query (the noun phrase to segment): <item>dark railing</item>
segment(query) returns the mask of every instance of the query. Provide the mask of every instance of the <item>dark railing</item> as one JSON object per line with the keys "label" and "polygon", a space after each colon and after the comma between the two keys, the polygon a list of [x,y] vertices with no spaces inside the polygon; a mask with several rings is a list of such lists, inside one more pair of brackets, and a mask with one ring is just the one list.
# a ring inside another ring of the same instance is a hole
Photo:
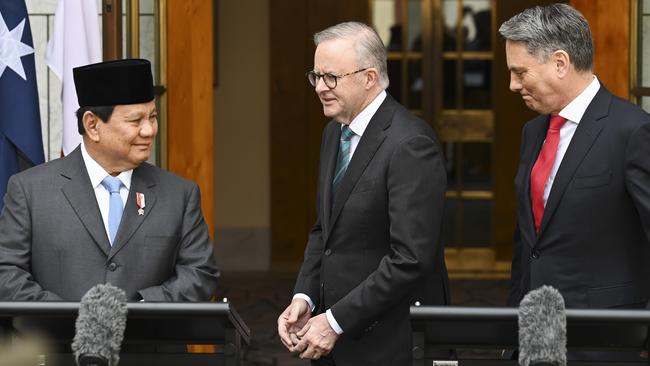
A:
{"label": "dark railing", "polygon": [[[411,316],[414,332],[414,365],[437,365],[432,362],[440,359],[441,350],[458,350],[458,365],[518,365],[515,360],[489,359],[481,356],[481,350],[486,355],[500,354],[499,350],[512,350],[518,348],[518,312],[516,308],[431,307],[411,307]],[[567,321],[567,347],[570,352],[608,352],[625,351],[632,355],[647,350],[648,327],[650,323],[650,310],[599,310],[567,309],[566,313]],[[598,361],[569,362],[569,365],[605,364],[610,365],[649,365],[648,361],[635,360],[627,362],[602,359],[602,364]],[[461,350],[473,350],[471,359],[463,359]],[[454,364],[442,362],[438,365],[450,365]]]}
{"label": "dark railing", "polygon": [[[250,343],[250,331],[230,303],[128,303],[127,324],[120,356],[120,365],[220,365],[237,366],[241,364],[241,347]],[[13,337],[33,334],[37,332],[45,338],[49,352],[44,356],[54,364],[68,365],[73,363],[70,347],[75,331],[75,321],[78,314],[79,303],[69,302],[0,302],[0,339],[3,343],[10,342]],[[187,345],[207,345],[207,352],[201,353],[187,352]]]}

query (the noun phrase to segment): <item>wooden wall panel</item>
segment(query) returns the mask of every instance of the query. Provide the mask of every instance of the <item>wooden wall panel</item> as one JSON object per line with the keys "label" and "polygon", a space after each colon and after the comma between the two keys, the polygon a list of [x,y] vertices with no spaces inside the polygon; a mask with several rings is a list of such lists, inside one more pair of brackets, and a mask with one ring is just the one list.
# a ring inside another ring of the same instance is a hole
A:
{"label": "wooden wall panel", "polygon": [[291,268],[301,263],[309,229],[315,221],[316,215],[315,200],[319,153],[322,130],[327,121],[322,112],[322,107],[314,91],[303,74],[312,68],[314,48],[312,37],[315,32],[340,22],[354,20],[368,22],[368,1],[326,0],[288,0],[274,2],[270,8],[270,24],[271,120],[271,217],[272,267],[277,268]]}
{"label": "wooden wall panel", "polygon": [[[493,151],[494,157],[494,238],[497,261],[510,261],[512,253],[512,242],[516,219],[516,208],[514,178],[516,174],[519,162],[520,138],[523,125],[537,114],[526,107],[519,94],[509,90],[509,72],[507,68],[505,53],[505,40],[497,33],[495,47],[494,74],[495,82],[493,88],[495,123]],[[505,21],[527,8],[539,5],[547,5],[558,1],[550,0],[519,0],[517,1],[498,1],[496,30]]]}
{"label": "wooden wall panel", "polygon": [[184,0],[182,1],[168,1],[167,21],[168,47],[168,83],[167,87],[168,105],[168,139],[167,154],[168,170],[198,183],[202,194],[202,209],[211,234],[214,235],[214,220],[213,119],[213,0]]}
{"label": "wooden wall panel", "polygon": [[570,3],[583,14],[589,23],[594,41],[595,59],[594,71],[597,76],[611,92],[625,99],[629,98],[630,90],[630,0],[571,0]]}

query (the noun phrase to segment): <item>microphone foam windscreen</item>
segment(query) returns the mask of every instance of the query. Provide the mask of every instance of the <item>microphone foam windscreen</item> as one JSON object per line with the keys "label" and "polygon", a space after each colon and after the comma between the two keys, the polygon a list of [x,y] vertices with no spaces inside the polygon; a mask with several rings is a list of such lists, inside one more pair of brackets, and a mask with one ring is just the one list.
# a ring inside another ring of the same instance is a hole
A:
{"label": "microphone foam windscreen", "polygon": [[99,356],[107,360],[109,365],[117,365],[119,361],[119,354],[126,326],[127,314],[126,295],[123,290],[110,284],[98,284],[92,288],[82,297],[76,322],[76,333],[71,347],[77,361],[84,355],[94,355]]}
{"label": "microphone foam windscreen", "polygon": [[519,363],[523,366],[530,366],[544,362],[560,366],[566,366],[566,317],[564,301],[562,295],[555,288],[548,286],[543,286],[528,293],[521,301],[518,313],[519,331]]}

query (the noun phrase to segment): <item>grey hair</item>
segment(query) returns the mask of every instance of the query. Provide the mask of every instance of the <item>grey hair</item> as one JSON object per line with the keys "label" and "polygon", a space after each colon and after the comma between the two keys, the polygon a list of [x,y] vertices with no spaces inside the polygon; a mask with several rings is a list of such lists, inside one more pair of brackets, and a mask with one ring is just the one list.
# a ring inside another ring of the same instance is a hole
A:
{"label": "grey hair", "polygon": [[358,67],[374,67],[378,69],[379,73],[379,83],[382,88],[386,89],[389,85],[389,81],[387,69],[387,60],[386,49],[381,39],[375,30],[371,27],[363,23],[357,22],[343,22],[316,33],[313,38],[316,46],[325,41],[344,39],[354,39],[356,48],[358,60],[357,61]]}
{"label": "grey hair", "polygon": [[593,44],[588,22],[581,13],[569,5],[565,4],[553,4],[546,6],[539,6],[527,9],[509,19],[500,26],[499,33],[507,40],[524,43],[529,53],[537,57],[539,62],[546,62],[553,52],[563,49],[568,55],[576,70],[580,72],[593,70]]}

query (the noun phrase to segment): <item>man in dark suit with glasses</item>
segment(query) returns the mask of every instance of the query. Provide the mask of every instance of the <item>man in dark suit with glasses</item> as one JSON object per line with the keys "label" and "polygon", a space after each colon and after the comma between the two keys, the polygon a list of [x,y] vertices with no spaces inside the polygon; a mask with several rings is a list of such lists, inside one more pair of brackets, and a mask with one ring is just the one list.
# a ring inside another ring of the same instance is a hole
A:
{"label": "man in dark suit with glasses", "polygon": [[388,85],[385,48],[377,33],[365,24],[348,21],[315,34],[314,69],[306,75],[322,103],[324,115],[332,119],[325,127],[321,147],[317,199],[318,218],[309,236],[303,264],[297,279],[292,302],[278,319],[278,331],[285,347],[318,365],[407,365],[412,363],[412,346],[409,307],[412,301],[439,305],[448,303],[447,276],[440,236],[446,180],[440,146],[430,126],[409,112],[384,91]]}

